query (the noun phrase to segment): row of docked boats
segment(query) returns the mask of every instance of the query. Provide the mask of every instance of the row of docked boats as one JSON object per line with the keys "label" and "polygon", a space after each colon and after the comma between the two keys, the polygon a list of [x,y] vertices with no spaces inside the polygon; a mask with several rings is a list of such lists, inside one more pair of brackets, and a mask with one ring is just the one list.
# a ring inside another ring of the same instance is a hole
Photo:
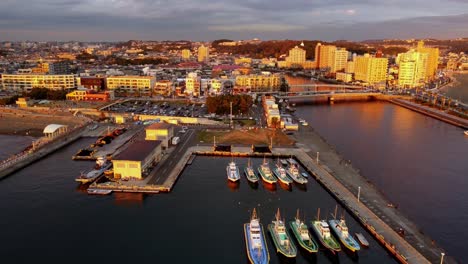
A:
{"label": "row of docked boats", "polygon": [[[299,184],[307,184],[308,180],[307,181],[308,175],[305,173],[301,173],[297,163],[292,157],[287,160],[278,160],[275,166],[272,170],[269,164],[264,157],[263,163],[257,167],[258,176],[256,173],[254,168],[253,168],[249,158],[248,165],[244,169],[244,173],[248,181],[252,183],[257,183],[261,179],[265,182],[269,184],[274,184],[279,181],[285,185],[289,185],[295,182]],[[237,182],[240,180],[240,176],[239,169],[235,162],[231,161],[226,167],[227,175],[228,180],[232,182]],[[286,169],[283,165],[287,165]]]}
{"label": "row of docked boats", "polygon": [[[352,252],[356,252],[361,249],[360,245],[368,247],[369,243],[361,233],[356,233],[356,237],[357,241],[350,235],[344,217],[339,220],[335,219],[327,221],[318,219],[310,222],[310,229],[323,247],[334,253],[341,251],[340,242],[347,249]],[[254,209],[249,223],[244,224],[244,230],[247,254],[251,263],[269,263],[269,254],[262,224],[260,222],[255,209]],[[267,226],[277,253],[289,258],[295,258],[298,250],[287,229],[285,222],[281,217],[279,208],[274,220]],[[309,226],[299,217],[299,209],[294,220],[289,222],[289,226],[296,241],[301,248],[310,253],[317,253],[319,249],[319,245],[309,231]],[[331,229],[335,233],[336,239],[331,233]]]}

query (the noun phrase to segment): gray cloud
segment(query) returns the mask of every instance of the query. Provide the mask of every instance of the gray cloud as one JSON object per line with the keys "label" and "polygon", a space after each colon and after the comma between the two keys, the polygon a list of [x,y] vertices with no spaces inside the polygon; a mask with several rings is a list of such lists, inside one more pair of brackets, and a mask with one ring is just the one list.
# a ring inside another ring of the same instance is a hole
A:
{"label": "gray cloud", "polygon": [[206,40],[221,38],[243,39],[257,37],[265,39],[279,39],[283,38],[332,40],[337,39],[361,39],[395,37],[455,37],[468,35],[468,29],[463,26],[468,24],[467,14],[460,15],[460,10],[467,10],[468,1],[460,0],[414,0],[410,2],[403,0],[388,0],[383,2],[379,0],[313,0],[240,0],[234,1],[218,0],[111,0],[1,0],[0,5],[0,40],[116,40],[139,39],[183,39]]}

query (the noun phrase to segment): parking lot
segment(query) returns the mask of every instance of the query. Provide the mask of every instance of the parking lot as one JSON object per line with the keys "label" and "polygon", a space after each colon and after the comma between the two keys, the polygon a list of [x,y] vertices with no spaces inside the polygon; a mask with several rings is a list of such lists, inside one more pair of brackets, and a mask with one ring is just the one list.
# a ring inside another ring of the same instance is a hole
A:
{"label": "parking lot", "polygon": [[126,101],[121,103],[115,104],[109,107],[105,110],[112,112],[125,113],[143,114],[152,115],[175,116],[192,117],[209,117],[206,106],[203,104],[185,103],[181,102],[145,101],[134,100],[136,101]]}

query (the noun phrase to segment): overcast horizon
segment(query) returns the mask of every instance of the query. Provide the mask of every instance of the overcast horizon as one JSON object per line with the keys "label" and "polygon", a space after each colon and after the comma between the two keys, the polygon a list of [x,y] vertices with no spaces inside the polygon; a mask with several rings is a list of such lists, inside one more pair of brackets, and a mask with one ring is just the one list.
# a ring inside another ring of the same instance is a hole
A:
{"label": "overcast horizon", "polygon": [[195,1],[181,0],[43,0],[36,1],[30,0],[17,1],[12,0],[3,0],[0,4],[0,41],[81,41],[86,42],[141,40],[177,40],[210,41],[223,38],[237,40],[258,38],[263,40],[280,39],[333,41],[338,40],[360,41],[374,39],[399,39],[422,38],[448,39],[468,37],[468,0],[417,0],[410,2],[399,0],[388,0],[383,3],[377,0],[357,0],[352,2],[341,0],[292,0],[287,2],[278,0],[240,0],[233,2],[225,0],[199,0]]}

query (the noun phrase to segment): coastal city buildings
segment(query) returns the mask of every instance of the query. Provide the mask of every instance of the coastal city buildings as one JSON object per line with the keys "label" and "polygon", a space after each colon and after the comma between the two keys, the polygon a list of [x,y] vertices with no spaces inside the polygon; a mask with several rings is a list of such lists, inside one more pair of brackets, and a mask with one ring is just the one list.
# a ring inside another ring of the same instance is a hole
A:
{"label": "coastal city buildings", "polygon": [[117,92],[124,92],[128,94],[145,95],[150,95],[156,81],[155,77],[149,76],[111,76],[106,78],[106,83],[107,89],[111,90],[115,90]]}
{"label": "coastal city buildings", "polygon": [[190,72],[185,79],[185,85],[186,85],[185,89],[185,93],[186,95],[195,96],[199,96],[201,92],[201,77],[195,72]]}
{"label": "coastal city buildings", "polygon": [[342,48],[337,48],[334,53],[334,57],[333,62],[331,68],[331,72],[334,73],[342,71],[344,71],[347,65],[348,53],[348,52],[346,49]]}
{"label": "coastal city buildings", "polygon": [[236,87],[237,86],[249,88],[248,89],[253,92],[268,91],[274,91],[279,89],[280,83],[280,76],[277,74],[273,74],[266,72],[261,74],[241,75],[237,76],[235,82]]}
{"label": "coastal city buildings", "polygon": [[325,69],[332,70],[335,63],[335,58],[336,46],[330,45],[323,45],[320,43],[318,43],[315,49],[315,55],[316,67],[320,69]]}
{"label": "coastal city buildings", "polygon": [[203,45],[201,45],[198,49],[198,62],[202,62],[206,63],[209,62],[209,47],[207,47]]}
{"label": "coastal city buildings", "polygon": [[189,60],[191,57],[191,51],[188,49],[183,49],[182,52],[182,59],[187,60]]}
{"label": "coastal city buildings", "polygon": [[2,74],[2,84],[4,90],[9,90],[19,92],[30,92],[34,88],[45,88],[53,90],[68,90],[76,88],[76,81],[74,75],[56,75],[34,74]]}
{"label": "coastal city buildings", "polygon": [[419,87],[424,85],[427,75],[426,73],[428,60],[428,53],[421,53],[414,50],[410,50],[409,52],[403,53],[398,54],[396,61],[399,67],[398,74],[398,86],[405,88],[410,88]]}
{"label": "coastal city buildings", "polygon": [[372,56],[368,54],[363,55],[365,56],[358,56],[355,58],[354,73],[354,79],[365,83],[369,85],[373,85],[378,84],[383,85],[384,88],[387,77],[388,59],[386,58],[377,58]]}
{"label": "coastal city buildings", "polygon": [[139,180],[143,179],[144,174],[150,166],[161,159],[162,148],[161,141],[157,140],[137,140],[131,144],[125,149],[120,153],[112,159],[113,167],[113,173],[115,179],[135,179]]}
{"label": "coastal city buildings", "polygon": [[426,53],[427,55],[427,62],[425,72],[425,81],[429,81],[434,79],[436,75],[438,67],[439,59],[439,50],[438,48],[426,47],[424,45],[424,41],[419,41],[417,45],[416,51],[420,53]]}

